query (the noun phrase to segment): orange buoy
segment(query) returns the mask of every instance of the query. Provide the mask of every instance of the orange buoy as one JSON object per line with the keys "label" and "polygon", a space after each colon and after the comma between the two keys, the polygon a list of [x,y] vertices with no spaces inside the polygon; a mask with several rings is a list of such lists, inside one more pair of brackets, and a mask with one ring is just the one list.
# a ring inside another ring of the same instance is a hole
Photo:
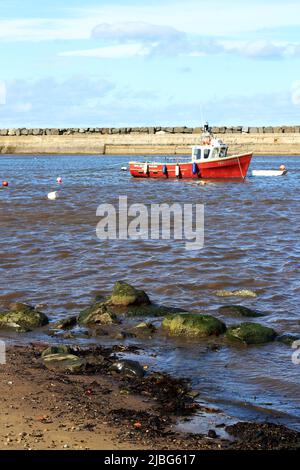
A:
{"label": "orange buoy", "polygon": [[279,169],[282,171],[285,171],[286,169],[285,165],[280,165]]}
{"label": "orange buoy", "polygon": [[3,181],[2,184],[3,187],[8,187],[9,183],[7,181]]}

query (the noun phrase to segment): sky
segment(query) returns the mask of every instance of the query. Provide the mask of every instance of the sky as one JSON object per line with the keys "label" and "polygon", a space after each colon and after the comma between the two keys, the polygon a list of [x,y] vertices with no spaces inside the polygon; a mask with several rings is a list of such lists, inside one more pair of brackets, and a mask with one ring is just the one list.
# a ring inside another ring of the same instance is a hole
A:
{"label": "sky", "polygon": [[97,127],[168,126],[175,125],[198,126],[207,120],[213,125],[267,125],[300,124],[300,0],[253,0],[249,2],[238,0],[46,0],[0,0],[0,127]]}

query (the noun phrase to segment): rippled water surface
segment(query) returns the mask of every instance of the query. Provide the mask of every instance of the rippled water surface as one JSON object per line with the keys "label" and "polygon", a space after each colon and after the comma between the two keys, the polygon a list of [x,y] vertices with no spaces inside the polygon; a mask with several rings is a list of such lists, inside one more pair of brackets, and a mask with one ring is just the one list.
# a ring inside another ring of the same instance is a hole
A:
{"label": "rippled water surface", "polygon": [[[154,301],[198,311],[215,313],[221,304],[236,303],[255,308],[268,314],[262,321],[280,332],[299,333],[300,270],[299,215],[300,157],[258,157],[253,159],[250,169],[275,169],[283,162],[289,171],[285,177],[273,178],[248,178],[246,182],[227,182],[209,183],[203,186],[193,181],[135,180],[119,169],[129,161],[127,157],[69,156],[26,157],[0,156],[0,179],[10,181],[9,189],[0,190],[0,228],[1,283],[0,302],[2,306],[9,301],[19,300],[34,304],[44,304],[46,313],[53,318],[76,312],[90,302],[95,291],[107,293],[116,280],[123,279],[145,289]],[[153,365],[177,374],[191,377],[196,387],[200,390],[202,399],[214,402],[229,415],[275,420],[299,427],[300,410],[299,391],[299,366],[292,363],[291,356],[293,351],[290,347],[277,343],[260,347],[240,348],[223,345],[218,351],[208,350],[206,344],[185,344],[158,339],[146,346],[155,350],[157,357]],[[117,204],[119,195],[128,195],[128,203],[203,203],[205,207],[205,247],[199,251],[186,251],[182,241],[99,241],[96,236],[96,207],[103,202]],[[257,299],[217,298],[214,293],[217,289],[243,289],[253,289],[258,295]],[[56,189],[56,176],[62,176],[63,184],[59,200],[47,201],[46,194]],[[235,320],[226,317],[227,324]]]}

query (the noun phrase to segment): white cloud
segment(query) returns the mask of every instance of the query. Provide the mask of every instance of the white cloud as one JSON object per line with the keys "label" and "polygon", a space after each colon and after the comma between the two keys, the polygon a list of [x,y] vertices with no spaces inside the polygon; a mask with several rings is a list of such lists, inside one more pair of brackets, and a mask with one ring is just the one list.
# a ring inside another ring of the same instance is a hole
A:
{"label": "white cloud", "polygon": [[296,106],[300,105],[300,80],[298,80],[293,82],[291,92],[291,97],[292,103]]}
{"label": "white cloud", "polygon": [[135,43],[137,44],[127,44],[88,49],[84,50],[79,50],[63,52],[59,54],[59,56],[82,57],[107,58],[117,59],[137,57],[138,56],[146,56],[150,54],[150,48],[145,46],[142,44]]}
{"label": "white cloud", "polygon": [[177,30],[170,26],[153,24],[142,22],[130,21],[132,22],[124,22],[109,24],[111,23],[103,23],[99,24],[93,28],[91,35],[93,39],[109,40],[115,42],[137,42],[135,41],[151,42],[177,40],[181,38],[185,37],[185,33]]}
{"label": "white cloud", "polygon": [[[150,41],[150,35],[143,38],[140,30],[138,35],[140,42],[131,42],[134,35],[122,33],[124,35],[122,39],[118,35],[112,39],[113,44],[104,46],[97,48],[60,52],[60,56],[107,58],[117,59],[122,58],[131,58],[139,56],[182,56],[199,57],[207,55],[222,54],[238,55],[252,59],[271,60],[300,57],[300,43],[293,44],[284,42],[259,40],[261,41],[219,40],[213,38],[189,36],[178,31],[178,35],[170,36],[164,35],[162,39],[158,39]],[[104,35],[103,39],[108,39],[108,35]],[[111,25],[110,31],[113,31],[113,25]]]}
{"label": "white cloud", "polygon": [[253,40],[254,41],[224,41],[223,43],[225,50],[229,53],[236,53],[243,56],[255,59],[280,59],[285,58],[300,57],[300,43],[281,42],[274,40],[275,41],[267,40],[261,40],[257,41]]}
{"label": "white cloud", "polygon": [[217,53],[224,52],[224,48],[221,43],[212,38],[202,37],[190,37],[184,32],[175,29],[165,25],[158,25],[147,23],[127,22],[113,24],[103,23],[98,25],[92,30],[91,35],[93,41],[101,41],[101,47],[79,50],[60,52],[60,56],[88,57],[105,58],[130,58],[138,56],[170,56],[185,55],[198,56]]}
{"label": "white cloud", "polygon": [[5,105],[6,103],[6,85],[4,81],[2,80],[0,80],[0,105]]}

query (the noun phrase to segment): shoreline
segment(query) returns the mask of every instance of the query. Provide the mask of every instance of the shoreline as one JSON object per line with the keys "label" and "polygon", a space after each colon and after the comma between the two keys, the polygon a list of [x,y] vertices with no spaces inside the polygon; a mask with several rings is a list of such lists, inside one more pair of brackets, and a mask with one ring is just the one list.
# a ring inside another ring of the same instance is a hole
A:
{"label": "shoreline", "polygon": [[[214,354],[224,346],[235,349],[274,343],[284,347],[297,339],[295,335],[284,334],[257,322],[228,324],[228,318],[257,317],[257,312],[249,308],[229,304],[218,308],[218,317],[210,315],[200,315],[184,309],[153,303],[145,291],[137,289],[124,281],[116,281],[110,295],[97,292],[92,301],[76,315],[52,319],[39,310],[44,304],[33,306],[19,302],[2,302],[3,311],[0,316],[3,345],[7,350],[7,359],[5,365],[0,365],[2,409],[23,410],[27,389],[31,401],[36,402],[41,408],[38,416],[47,416],[57,409],[50,399],[61,383],[70,386],[61,396],[72,402],[68,430],[74,432],[82,429],[77,427],[86,423],[86,404],[91,404],[93,411],[93,430],[97,428],[101,435],[95,437],[94,447],[106,445],[100,425],[106,422],[111,433],[116,423],[119,429],[109,442],[111,446],[122,444],[126,435],[126,445],[141,444],[147,449],[173,448],[173,440],[184,444],[187,438],[198,448],[228,448],[255,449],[260,448],[273,449],[300,446],[300,432],[292,429],[292,423],[278,421],[275,415],[272,423],[270,415],[258,417],[239,413],[228,416],[217,402],[204,397],[199,388],[192,389],[192,377],[182,379],[183,369],[178,373],[162,366],[161,362],[156,360],[158,352],[153,345],[163,342],[178,345],[203,343],[206,354]],[[21,421],[26,428],[26,405],[24,414],[10,423],[10,429]],[[75,421],[79,415],[71,416],[75,408],[83,411],[81,422]],[[21,376],[22,380],[17,390],[14,386],[15,378]],[[238,291],[239,295],[254,295],[253,291]],[[64,416],[66,406],[62,402],[59,416]],[[13,433],[14,443],[21,444],[17,435]],[[59,448],[60,442],[51,443],[48,437],[47,443]],[[3,434],[2,442],[13,436]],[[71,441],[67,446],[79,445],[77,441]],[[13,396],[18,404],[8,402]],[[40,441],[31,441],[25,445],[32,445]],[[59,432],[61,422],[56,422],[56,426]],[[233,442],[229,436],[238,437]],[[221,295],[229,291],[217,291]],[[42,391],[36,400],[37,391]],[[0,419],[6,419],[10,412]],[[89,400],[82,399],[86,394]]]}
{"label": "shoreline", "polygon": [[[7,364],[0,366],[1,373],[0,390],[3,412],[0,418],[0,441],[2,450],[23,449],[39,450],[43,449],[82,450],[94,449],[101,450],[176,450],[180,449],[217,450],[294,449],[300,447],[300,434],[283,426],[264,423],[237,423],[232,430],[232,440],[218,438],[216,434],[209,433],[205,435],[180,432],[176,429],[176,420],[192,414],[194,400],[188,394],[188,390],[180,379],[168,378],[164,383],[164,387],[169,387],[168,395],[173,387],[182,387],[187,394],[182,396],[181,404],[188,403],[189,411],[174,413],[165,409],[163,389],[158,385],[148,389],[142,379],[124,377],[120,374],[108,374],[104,371],[95,373],[73,374],[46,368],[41,359],[41,353],[48,344],[33,343],[27,346],[9,346],[7,353]],[[119,352],[117,346],[111,350],[100,350],[102,354],[109,355]],[[99,353],[99,348],[92,353]]]}

